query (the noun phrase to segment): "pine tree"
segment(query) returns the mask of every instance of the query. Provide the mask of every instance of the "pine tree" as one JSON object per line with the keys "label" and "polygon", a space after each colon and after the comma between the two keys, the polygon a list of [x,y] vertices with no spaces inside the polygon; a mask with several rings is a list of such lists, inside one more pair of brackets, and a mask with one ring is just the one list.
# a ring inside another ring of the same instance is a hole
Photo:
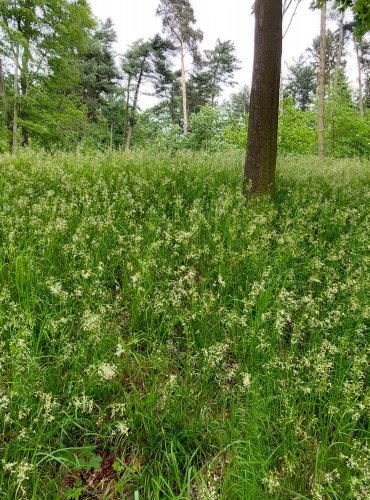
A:
{"label": "pine tree", "polygon": [[176,47],[180,54],[181,60],[182,105],[183,111],[183,131],[185,136],[188,131],[188,119],[187,96],[186,80],[185,59],[186,49],[191,52],[195,60],[199,59],[198,48],[198,43],[203,39],[203,35],[201,31],[194,28],[195,22],[194,12],[189,0],[160,0],[160,4],[157,10],[157,15],[161,17],[164,32],[167,33],[171,41]]}
{"label": "pine tree", "polygon": [[235,47],[233,42],[229,40],[223,42],[218,38],[214,50],[205,50],[205,59],[203,63],[203,72],[207,75],[209,80],[208,85],[209,89],[208,91],[211,98],[211,105],[214,106],[215,100],[221,93],[223,86],[231,86],[235,85],[234,76],[235,72],[240,69],[239,62],[235,54]]}
{"label": "pine tree", "polygon": [[136,114],[138,105],[138,101],[141,89],[144,84],[148,83],[154,88],[155,94],[159,96],[167,91],[168,86],[172,81],[173,76],[169,66],[169,60],[168,53],[173,50],[172,44],[157,34],[152,39],[145,41],[140,39],[133,43],[123,57],[122,64],[122,69],[125,76],[126,84],[126,101],[124,133],[124,138],[125,148],[129,149],[131,146],[133,130],[136,123]]}
{"label": "pine tree", "polygon": [[307,110],[314,103],[317,86],[317,77],[315,68],[313,64],[307,61],[304,55],[301,55],[296,62],[288,67],[288,74],[286,80],[286,84],[283,90],[284,97],[292,97],[295,105],[297,107],[303,111]]}

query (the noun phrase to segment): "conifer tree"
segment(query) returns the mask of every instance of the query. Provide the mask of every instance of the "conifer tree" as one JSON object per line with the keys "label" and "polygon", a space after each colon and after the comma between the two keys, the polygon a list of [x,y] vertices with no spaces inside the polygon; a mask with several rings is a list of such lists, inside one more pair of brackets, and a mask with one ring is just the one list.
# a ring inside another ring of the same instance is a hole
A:
{"label": "conifer tree", "polygon": [[211,105],[214,106],[216,98],[220,95],[223,85],[227,86],[231,86],[235,85],[234,76],[235,72],[240,69],[238,60],[235,54],[235,47],[233,42],[229,40],[223,42],[218,38],[214,50],[205,50],[205,59],[204,63],[205,72],[209,77],[209,93],[211,97]]}
{"label": "conifer tree", "polygon": [[195,21],[194,12],[189,0],[161,0],[156,14],[161,17],[164,32],[168,34],[170,40],[176,47],[180,54],[181,60],[182,105],[183,111],[183,131],[185,136],[188,131],[188,120],[187,97],[186,80],[185,55],[187,50],[191,52],[195,60],[199,59],[198,48],[198,44],[203,38],[203,33],[198,29],[194,29]]}

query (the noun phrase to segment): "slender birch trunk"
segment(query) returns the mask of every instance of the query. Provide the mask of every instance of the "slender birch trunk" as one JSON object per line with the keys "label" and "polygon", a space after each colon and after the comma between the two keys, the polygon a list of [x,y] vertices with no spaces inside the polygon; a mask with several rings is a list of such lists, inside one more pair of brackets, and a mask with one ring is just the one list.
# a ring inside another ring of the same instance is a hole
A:
{"label": "slender birch trunk", "polygon": [[183,131],[184,135],[187,135],[188,131],[188,123],[187,100],[186,80],[185,63],[184,44],[182,40],[180,43],[181,61],[181,72],[182,90],[182,94],[183,116]]}
{"label": "slender birch trunk", "polygon": [[354,35],[353,34],[353,38],[355,47],[357,63],[358,73],[358,77],[359,99],[359,108],[360,116],[363,117],[364,115],[363,91],[362,76],[362,68],[359,49],[359,45]]}
{"label": "slender birch trunk", "polygon": [[18,121],[18,86],[19,64],[19,42],[17,42],[16,46],[15,59],[14,61],[15,65],[13,90],[14,88],[14,97],[13,120],[13,129],[12,150],[15,155],[17,149],[17,143]]}
{"label": "slender birch trunk", "polygon": [[319,157],[325,157],[325,75],[326,37],[326,3],[324,3],[321,9],[321,20],[320,43],[320,65],[319,88],[318,113],[318,153]]}
{"label": "slender birch trunk", "polygon": [[[22,63],[20,75],[20,84],[22,95],[24,99],[22,102],[26,103],[26,98],[28,93],[29,85],[29,78],[28,71],[29,61],[29,57],[28,40],[27,43],[27,48],[24,49],[22,59]],[[22,124],[22,147],[27,147],[29,142],[29,132],[26,126]],[[26,114],[25,111],[23,104],[21,110],[23,115]]]}
{"label": "slender birch trunk", "polygon": [[341,61],[343,56],[344,44],[344,19],[345,13],[343,12],[340,19],[339,24],[339,40],[337,52],[336,57],[336,62],[335,67],[333,87],[334,87],[334,91],[337,92],[338,88],[339,77],[339,73],[341,66]]}

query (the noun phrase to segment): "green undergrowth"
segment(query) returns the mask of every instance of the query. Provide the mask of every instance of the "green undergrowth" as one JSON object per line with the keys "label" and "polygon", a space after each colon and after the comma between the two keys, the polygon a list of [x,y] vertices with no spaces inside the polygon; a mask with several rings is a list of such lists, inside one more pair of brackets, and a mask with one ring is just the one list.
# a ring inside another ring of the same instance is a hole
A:
{"label": "green undergrowth", "polygon": [[241,195],[242,154],[155,155],[142,153],[103,155],[50,155],[29,151],[16,157],[0,156],[0,498],[248,499],[283,498],[332,499],[364,499],[370,496],[368,355],[369,281],[369,162],[354,160],[320,160],[313,157],[288,157],[279,159],[277,195],[274,200],[252,199],[247,202]]}

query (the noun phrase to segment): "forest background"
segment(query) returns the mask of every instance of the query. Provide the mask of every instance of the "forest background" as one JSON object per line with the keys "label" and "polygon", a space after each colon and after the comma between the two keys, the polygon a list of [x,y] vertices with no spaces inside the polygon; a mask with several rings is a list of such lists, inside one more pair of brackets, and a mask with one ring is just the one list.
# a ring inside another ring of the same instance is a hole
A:
{"label": "forest background", "polygon": [[[199,50],[203,33],[193,21],[197,35],[187,48],[186,87],[187,101],[185,118],[182,108],[182,90],[179,52],[175,42],[163,32],[148,39],[133,40],[123,55],[115,53],[116,33],[112,19],[100,20],[93,15],[90,5],[83,0],[76,2],[48,2],[37,0],[10,2],[3,0],[0,4],[0,97],[0,150],[5,151],[29,145],[49,150],[112,149],[149,146],[158,149],[183,149],[217,151],[245,148],[246,144],[250,87],[235,80],[240,66],[232,40],[217,40],[214,48]],[[330,25],[326,32],[325,79],[325,124],[326,154],[335,157],[370,155],[370,37],[365,34],[360,41],[355,38],[351,10],[344,16],[329,1],[327,15]],[[280,153],[316,154],[317,149],[317,91],[319,83],[320,39],[319,34],[301,55],[284,69],[281,91],[280,121],[278,142]],[[286,1],[285,29],[294,23],[296,11],[306,2]],[[145,109],[139,106],[145,96],[157,104]],[[185,119],[189,122],[187,133],[183,133]],[[222,99],[225,88],[229,90],[227,99]]]}

